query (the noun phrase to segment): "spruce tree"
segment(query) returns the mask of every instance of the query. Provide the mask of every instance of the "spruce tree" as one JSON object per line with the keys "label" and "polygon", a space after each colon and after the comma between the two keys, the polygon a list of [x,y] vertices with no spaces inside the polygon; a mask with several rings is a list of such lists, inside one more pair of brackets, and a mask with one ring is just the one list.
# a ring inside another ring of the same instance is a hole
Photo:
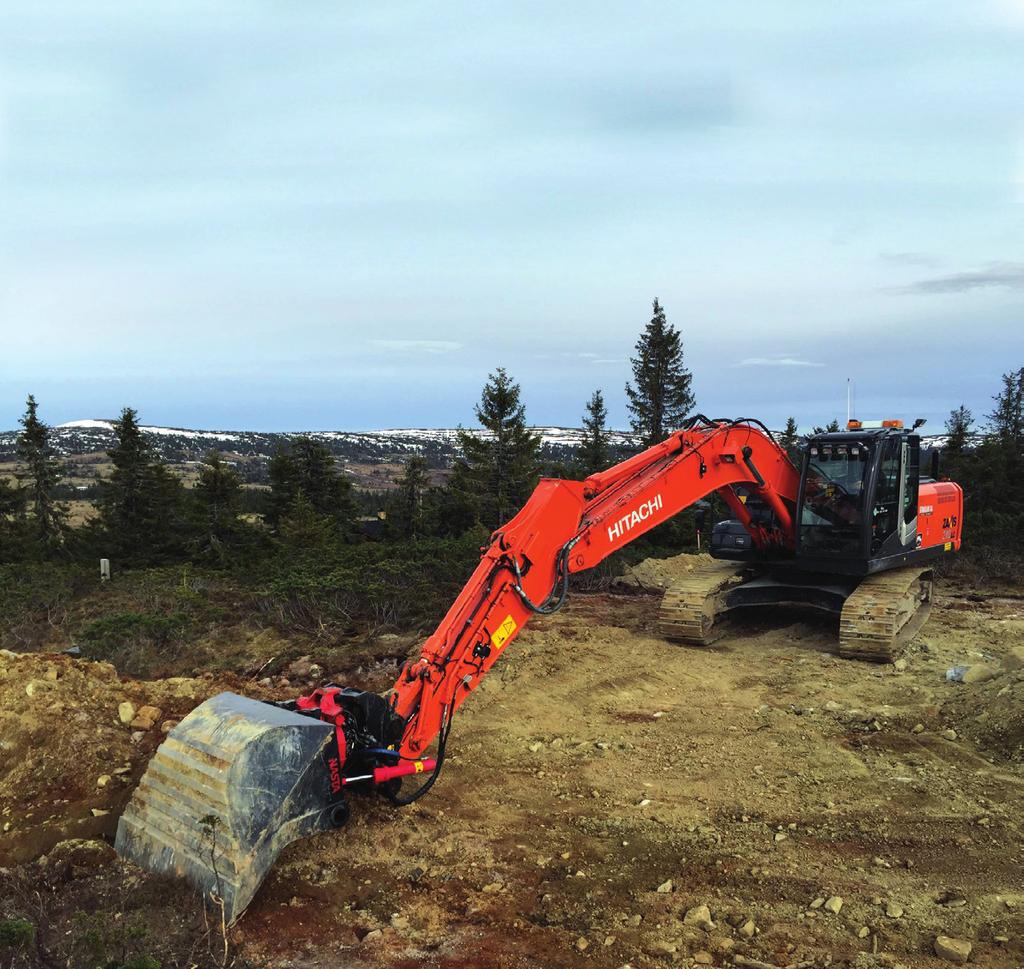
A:
{"label": "spruce tree", "polygon": [[1004,444],[1019,454],[1024,448],[1024,367],[1002,375],[1003,390],[993,398],[996,405],[994,409],[988,416],[992,433]]}
{"label": "spruce tree", "polygon": [[795,418],[791,416],[786,419],[785,427],[779,439],[779,443],[786,451],[793,463],[799,465],[800,454],[799,443],[799,434],[797,424]]}
{"label": "spruce tree", "polygon": [[41,552],[51,551],[63,544],[67,511],[54,497],[54,490],[63,477],[63,472],[55,451],[50,442],[50,429],[37,415],[38,406],[34,396],[28,395],[25,413],[20,420],[22,429],[17,439],[18,455],[26,467],[21,479],[26,483],[27,496],[31,500],[35,539]]}
{"label": "spruce tree", "polygon": [[580,447],[579,462],[582,473],[587,476],[606,469],[610,462],[609,434],[606,427],[607,413],[601,389],[596,389],[586,404],[586,413],[582,420],[583,436]]}
{"label": "spruce tree", "polygon": [[[520,402],[520,386],[512,380],[503,368],[498,368],[488,379],[475,410],[476,417],[488,435],[478,436],[460,429],[457,436],[463,457],[456,461],[450,485],[459,505],[488,529],[495,529],[509,519],[526,501],[536,484],[538,475],[540,439],[526,426],[524,405]],[[467,528],[472,520],[460,523]]]}
{"label": "spruce tree", "polygon": [[418,455],[408,458],[403,476],[397,482],[398,486],[395,504],[395,528],[402,537],[415,540],[422,535],[424,528],[424,500],[429,486],[428,467],[426,459]]}
{"label": "spruce tree", "polygon": [[953,409],[945,423],[947,434],[947,441],[944,449],[949,457],[957,458],[963,455],[973,426],[973,413],[962,403],[958,408]]}
{"label": "spruce tree", "polygon": [[268,469],[271,488],[271,497],[268,523],[276,529],[291,512],[300,495],[315,515],[329,518],[336,527],[344,530],[350,527],[355,515],[355,509],[350,482],[339,474],[334,457],[326,445],[308,436],[300,436],[291,441],[289,445],[278,449],[271,461]]}
{"label": "spruce tree", "polygon": [[635,345],[636,355],[631,360],[634,383],[627,383],[626,390],[632,427],[644,446],[650,446],[661,441],[672,431],[680,428],[695,405],[695,398],[692,392],[692,374],[685,368],[682,339],[679,330],[667,323],[664,309],[655,298],[652,316]]}
{"label": "spruce tree", "polygon": [[99,504],[101,525],[106,533],[107,545],[116,553],[134,561],[155,561],[181,550],[185,529],[181,483],[154,454],[142,433],[134,408],[124,408],[118,420],[113,422],[115,445],[107,453],[114,467],[110,477],[103,482]]}
{"label": "spruce tree", "polygon": [[33,543],[29,530],[29,525],[25,518],[25,490],[16,484],[0,477],[0,563],[20,561],[28,556]]}
{"label": "spruce tree", "polygon": [[287,514],[298,493],[297,466],[288,449],[284,446],[279,444],[268,464],[268,474],[270,489],[268,507],[265,516],[266,523],[273,529],[277,530],[282,520]]}
{"label": "spruce tree", "polygon": [[237,537],[240,528],[239,513],[241,501],[241,479],[237,472],[224,462],[219,451],[213,450],[205,456],[193,493],[198,512],[200,535],[199,539],[200,551],[220,559],[224,558],[227,550]]}

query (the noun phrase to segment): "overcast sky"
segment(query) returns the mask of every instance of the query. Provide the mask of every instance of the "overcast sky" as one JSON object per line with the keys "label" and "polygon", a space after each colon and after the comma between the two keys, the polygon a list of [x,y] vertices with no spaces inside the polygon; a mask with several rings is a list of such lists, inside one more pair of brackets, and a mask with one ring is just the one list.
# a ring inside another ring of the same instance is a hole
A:
{"label": "overcast sky", "polygon": [[531,423],[576,424],[590,391],[604,388],[613,424],[624,425],[628,355],[657,295],[682,333],[700,410],[711,415],[757,416],[775,425],[793,413],[803,426],[845,416],[846,377],[856,379],[858,416],[927,416],[931,431],[961,402],[984,414],[1001,373],[1024,363],[1024,0],[792,2],[393,3],[5,2],[0,56],[0,428],[13,427],[31,391],[49,422],[114,415],[127,403],[149,424],[279,430],[472,424],[472,405],[489,370],[504,365],[521,383]]}

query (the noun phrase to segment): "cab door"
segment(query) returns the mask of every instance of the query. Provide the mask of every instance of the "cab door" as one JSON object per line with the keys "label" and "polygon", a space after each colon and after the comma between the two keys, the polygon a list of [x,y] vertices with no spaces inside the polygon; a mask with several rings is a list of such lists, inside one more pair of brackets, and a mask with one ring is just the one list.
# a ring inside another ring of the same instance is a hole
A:
{"label": "cab door", "polygon": [[902,462],[903,471],[900,500],[901,511],[899,531],[901,543],[905,549],[917,548],[918,528],[917,520],[919,501],[920,452],[920,438],[915,435],[908,435],[902,445]]}
{"label": "cab door", "polygon": [[887,541],[898,532],[900,526],[903,483],[902,479],[903,453],[900,439],[893,435],[885,438],[881,446],[875,484],[871,524],[871,542],[870,546],[872,555],[878,554]]}

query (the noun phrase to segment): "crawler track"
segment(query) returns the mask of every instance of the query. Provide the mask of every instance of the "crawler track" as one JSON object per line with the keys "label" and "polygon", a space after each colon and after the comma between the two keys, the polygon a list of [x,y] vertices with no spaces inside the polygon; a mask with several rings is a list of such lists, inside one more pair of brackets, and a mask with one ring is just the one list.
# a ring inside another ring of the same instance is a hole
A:
{"label": "crawler track", "polygon": [[718,637],[714,627],[717,616],[724,606],[724,597],[729,589],[749,578],[753,573],[749,567],[730,563],[715,562],[694,572],[677,582],[665,592],[661,603],[657,626],[658,632],[667,640],[706,647]]}
{"label": "crawler track", "polygon": [[846,602],[841,615],[839,648],[840,656],[882,662],[892,661],[923,625],[930,611],[933,597],[933,574],[931,569],[904,568],[873,575],[863,580]]}

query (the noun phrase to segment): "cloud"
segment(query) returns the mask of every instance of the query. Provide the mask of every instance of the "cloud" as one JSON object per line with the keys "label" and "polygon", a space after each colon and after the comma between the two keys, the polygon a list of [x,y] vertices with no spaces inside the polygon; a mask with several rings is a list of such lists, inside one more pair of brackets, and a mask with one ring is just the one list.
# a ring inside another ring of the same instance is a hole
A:
{"label": "cloud", "polygon": [[464,344],[456,341],[411,339],[370,339],[369,344],[380,349],[404,352],[426,353],[436,355],[454,352],[463,348]]}
{"label": "cloud", "polygon": [[771,357],[757,357],[745,358],[733,366],[741,367],[823,367],[825,364],[787,356],[775,356]]}
{"label": "cloud", "polygon": [[1013,289],[1024,289],[1024,263],[999,262],[990,264],[984,269],[945,275],[920,280],[897,290],[902,293],[931,294],[956,293],[991,287]]}

